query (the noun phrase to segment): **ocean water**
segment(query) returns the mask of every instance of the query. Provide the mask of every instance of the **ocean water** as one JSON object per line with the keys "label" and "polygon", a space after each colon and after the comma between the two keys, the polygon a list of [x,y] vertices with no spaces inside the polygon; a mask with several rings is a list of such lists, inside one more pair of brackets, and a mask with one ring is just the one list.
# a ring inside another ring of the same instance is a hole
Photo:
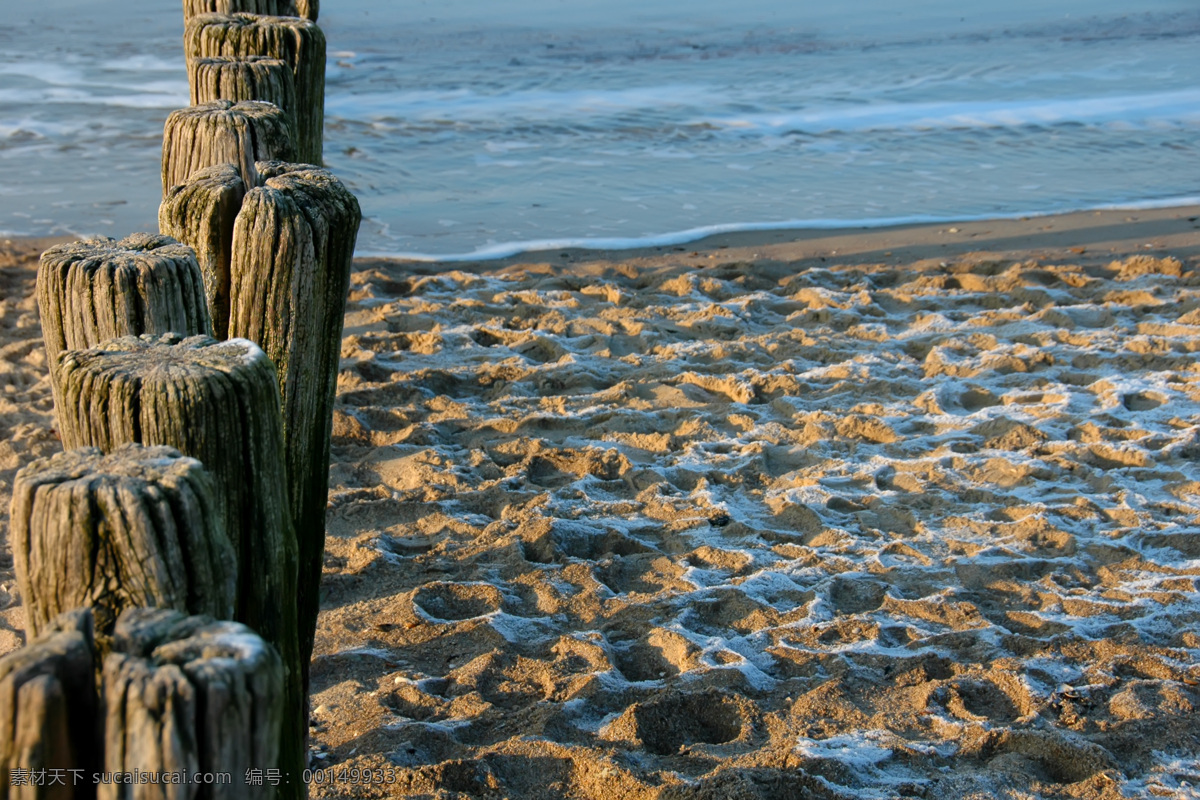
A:
{"label": "ocean water", "polygon": [[[1168,205],[1200,201],[1200,10],[1193,0],[1014,0],[1001,2],[854,0],[820,11],[780,0],[678,4],[659,0],[516,0],[508,5],[476,0],[396,3],[382,0],[328,0],[320,21],[328,37],[325,162],[357,193],[365,213],[358,252],[449,259],[572,245],[607,247],[685,241],[711,231],[776,227],[836,227],[1041,213],[1116,205]],[[45,0],[34,7],[6,0],[0,36],[0,231],[8,234],[97,233],[116,236],[156,228],[162,126],[168,112],[188,102],[179,4],[163,0],[119,10],[97,0]]]}

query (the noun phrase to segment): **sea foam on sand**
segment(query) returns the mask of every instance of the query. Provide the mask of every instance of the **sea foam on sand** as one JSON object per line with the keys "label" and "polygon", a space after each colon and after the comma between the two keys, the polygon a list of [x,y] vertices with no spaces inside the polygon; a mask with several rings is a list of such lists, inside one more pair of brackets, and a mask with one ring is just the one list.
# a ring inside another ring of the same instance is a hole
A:
{"label": "sea foam on sand", "polygon": [[[656,260],[576,258],[564,264],[480,265],[425,275],[413,264],[360,263],[350,294],[336,407],[322,613],[312,673],[315,764],[378,771],[385,781],[314,784],[314,796],[593,798],[1191,797],[1200,783],[1200,469],[1200,277],[1194,257],[1081,255],[1070,260],[973,254],[895,264],[726,260],[667,253]],[[55,447],[30,300],[2,299],[4,383],[0,452],[5,494],[17,464]]]}

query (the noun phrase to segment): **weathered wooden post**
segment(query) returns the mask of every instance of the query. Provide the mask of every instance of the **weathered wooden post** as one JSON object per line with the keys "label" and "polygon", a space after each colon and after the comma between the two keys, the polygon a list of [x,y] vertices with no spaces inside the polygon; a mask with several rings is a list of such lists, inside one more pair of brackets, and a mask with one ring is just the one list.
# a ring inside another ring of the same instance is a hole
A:
{"label": "weathered wooden post", "polygon": [[97,238],[55,246],[42,253],[37,280],[37,296],[48,363],[53,365],[59,353],[66,349],[84,349],[118,336],[175,332],[185,335],[211,333],[201,272],[191,249],[166,236],[138,232],[118,242],[109,238]]}
{"label": "weathered wooden post", "polygon": [[362,212],[355,197],[328,171],[297,164],[259,163],[258,168],[263,185],[248,192],[234,226],[229,335],[247,338],[260,344],[276,364],[282,401],[293,517],[299,542],[299,616],[302,659],[307,667],[319,608],[318,590],[323,558],[332,412],[340,354],[340,342],[354,248]]}
{"label": "weathered wooden post", "polygon": [[[110,772],[155,771],[171,773],[228,773],[232,780],[227,784],[189,786],[185,795],[172,786],[139,786],[135,797],[155,800],[179,797],[218,798],[274,797],[272,785],[247,786],[245,780],[248,769],[271,770],[280,762],[280,727],[283,722],[284,667],[277,652],[243,624],[197,617],[160,609],[138,609],[125,612],[117,621],[112,650],[103,661],[104,735],[105,770]],[[125,785],[101,784],[98,800],[116,800],[130,796]]]}
{"label": "weathered wooden post", "polygon": [[[23,648],[0,658],[0,800],[11,798],[42,798],[68,800],[95,796],[90,777],[101,763],[96,742],[97,703],[94,674],[94,646],[91,613],[77,610],[58,618]],[[36,770],[58,770],[63,784],[35,786],[33,775]]]}
{"label": "weathered wooden post", "polygon": [[233,618],[237,567],[215,497],[212,479],[197,459],[184,457],[174,448],[122,445],[106,456],[97,447],[72,450],[30,463],[17,474],[14,485],[9,539],[25,609],[27,639],[32,640],[59,614],[83,606],[92,607],[98,631],[109,633],[122,610],[153,605],[226,619]]}
{"label": "weathered wooden post", "polygon": [[296,15],[306,18],[312,21],[317,21],[319,14],[319,0],[295,0],[294,5]]}
{"label": "weathered wooden post", "polygon": [[222,56],[241,58],[252,56],[267,56],[285,61],[292,70],[295,87],[296,160],[319,166],[322,162],[326,44],[323,32],[315,23],[299,17],[271,16],[235,13],[230,15],[214,14],[200,14],[187,20],[184,37],[185,55],[189,60]]}
{"label": "weathered wooden post", "polygon": [[246,13],[264,15],[289,15],[291,6],[290,0],[183,0],[183,11],[185,22],[198,14],[214,13],[221,14]]}
{"label": "weathered wooden post", "polygon": [[267,102],[218,100],[210,103],[173,111],[165,122],[162,155],[162,182],[164,198],[173,187],[185,183],[193,173],[206,167],[230,163],[237,166],[246,185],[255,185],[256,179],[254,163],[259,160],[288,159],[294,153],[290,119],[279,107]]}
{"label": "weathered wooden post", "polygon": [[280,108],[288,118],[293,143],[297,140],[295,125],[295,85],[291,67],[283,60],[266,56],[247,56],[239,58],[219,56],[192,59],[187,62],[191,105],[196,106],[220,100],[269,102]]}
{"label": "weathered wooden post", "polygon": [[277,378],[272,363],[256,345],[241,338],[220,342],[205,336],[186,338],[170,334],[162,336],[123,337],[89,350],[63,352],[53,370],[60,435],[66,448],[93,446],[109,451],[127,442],[169,446],[200,460],[212,475],[224,510],[224,525],[238,560],[238,596],[235,616],[277,647],[287,670],[281,762],[284,769],[297,776],[304,767],[307,721],[296,613],[297,550],[288,500]]}
{"label": "weathered wooden post", "polygon": [[[247,785],[246,769],[272,770],[278,765],[285,669],[276,650],[243,624],[159,609],[129,609],[118,618],[112,636],[94,637],[92,609],[82,608],[60,615],[29,645],[0,659],[0,798],[67,800],[135,798],[139,800],[269,798],[275,795],[271,785]],[[197,772],[228,773],[228,783],[188,783]],[[113,773],[155,775],[156,781],[113,780]]]}
{"label": "weathered wooden post", "polygon": [[223,164],[196,171],[184,184],[172,187],[167,193],[159,209],[159,226],[162,233],[173,237],[193,248],[202,274],[214,337],[224,340],[228,335],[230,270],[234,221],[241,207],[246,187],[238,170],[231,164]]}
{"label": "weathered wooden post", "polygon": [[199,14],[210,13],[229,14],[242,12],[263,15],[300,16],[316,22],[319,10],[319,0],[183,0],[183,7],[185,21]]}

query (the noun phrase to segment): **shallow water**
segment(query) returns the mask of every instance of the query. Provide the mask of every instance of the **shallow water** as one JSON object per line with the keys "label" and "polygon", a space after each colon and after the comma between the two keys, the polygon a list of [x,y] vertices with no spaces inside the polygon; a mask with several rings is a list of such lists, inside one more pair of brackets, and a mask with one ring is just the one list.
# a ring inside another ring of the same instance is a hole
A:
{"label": "shallow water", "polygon": [[[1200,12],[1189,2],[1017,2],[979,12],[948,1],[896,4],[863,0],[821,13],[772,0],[693,4],[685,20],[666,2],[571,3],[528,0],[502,10],[480,1],[396,5],[349,0],[327,4],[321,22],[328,35],[326,161],[358,194],[366,216],[359,242],[360,253],[425,255],[506,254],[536,244],[616,247],[646,241],[680,241],[715,229],[792,225],[837,226],[896,221],[1042,213],[1110,204],[1179,202],[1200,195],[1200,92],[1193,79],[1200,65]],[[109,7],[83,0],[49,0],[36,21],[27,12],[0,32],[0,232],[38,234],[69,231],[118,235],[155,226],[162,123],[169,111],[187,103],[179,8],[171,1],[112,17]]]}

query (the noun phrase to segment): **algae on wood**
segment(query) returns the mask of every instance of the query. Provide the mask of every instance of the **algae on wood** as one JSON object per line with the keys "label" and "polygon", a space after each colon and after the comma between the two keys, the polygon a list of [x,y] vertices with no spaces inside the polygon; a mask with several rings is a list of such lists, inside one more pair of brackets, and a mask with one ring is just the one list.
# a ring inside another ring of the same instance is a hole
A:
{"label": "algae on wood", "polygon": [[255,161],[276,159],[290,159],[294,153],[291,118],[277,106],[269,102],[217,100],[204,104],[174,111],[169,115],[164,127],[161,176],[164,198],[174,186],[184,184],[197,170],[222,164],[234,164],[239,169],[243,182],[248,186],[256,184]]}
{"label": "algae on wood", "polygon": [[101,237],[54,246],[42,254],[38,271],[37,295],[48,364],[53,365],[59,353],[67,349],[84,349],[118,336],[174,332],[184,335],[211,333],[203,280],[193,250],[167,236],[139,232],[119,241]]}
{"label": "algae on wood", "polygon": [[356,198],[328,171],[298,164],[260,163],[258,168],[263,185],[248,192],[234,227],[229,335],[247,338],[260,344],[276,365],[282,401],[288,472],[294,523],[299,543],[299,617],[302,659],[306,665],[311,651],[319,604],[318,592],[323,556],[332,412],[341,347],[341,335],[353,255],[361,214]]}
{"label": "algae on wood", "polygon": [[123,609],[153,605],[222,618],[233,617],[236,579],[235,556],[223,528],[212,480],[198,460],[185,457],[172,448],[128,444],[106,455],[96,448],[81,448],[34,461],[19,471],[14,482],[9,540],[25,609],[27,639],[32,640],[59,614],[84,606],[92,608],[98,630],[108,633]]}
{"label": "algae on wood", "polygon": [[203,277],[207,303],[214,336],[219,339],[227,338],[228,330],[230,270],[234,221],[241,207],[246,188],[239,172],[231,163],[201,169],[192,175],[183,185],[172,187],[159,207],[159,226],[162,233],[173,237],[193,248]]}
{"label": "algae on wood", "polygon": [[285,61],[292,70],[295,89],[296,160],[319,166],[322,162],[326,44],[323,32],[314,22],[298,17],[234,14],[200,14],[187,21],[184,38],[185,54],[188,60],[221,56],[240,58],[251,56],[267,56]]}

